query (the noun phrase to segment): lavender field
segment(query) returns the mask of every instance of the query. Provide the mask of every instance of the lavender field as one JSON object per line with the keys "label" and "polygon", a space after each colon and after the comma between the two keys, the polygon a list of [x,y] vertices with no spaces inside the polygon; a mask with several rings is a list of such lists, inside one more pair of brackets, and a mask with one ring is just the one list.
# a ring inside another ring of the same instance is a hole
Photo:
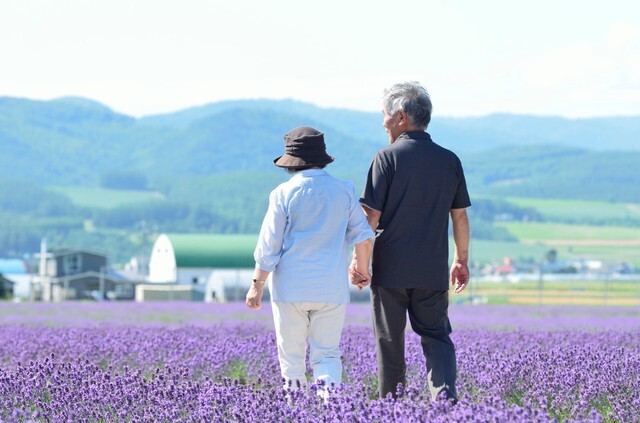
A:
{"label": "lavender field", "polygon": [[326,405],[314,392],[315,386],[306,391],[296,391],[289,400],[282,391],[269,305],[253,313],[240,304],[169,303],[96,303],[24,304],[0,303],[0,422],[40,421],[45,422],[93,421],[230,422],[474,422],[640,422],[640,312],[639,308],[488,306],[453,305],[450,311],[458,357],[460,402],[453,406],[445,401],[430,402],[425,388],[423,358],[418,337],[407,331],[409,383],[402,399],[376,398],[375,354],[368,304],[350,304],[348,320],[343,336],[344,383]]}

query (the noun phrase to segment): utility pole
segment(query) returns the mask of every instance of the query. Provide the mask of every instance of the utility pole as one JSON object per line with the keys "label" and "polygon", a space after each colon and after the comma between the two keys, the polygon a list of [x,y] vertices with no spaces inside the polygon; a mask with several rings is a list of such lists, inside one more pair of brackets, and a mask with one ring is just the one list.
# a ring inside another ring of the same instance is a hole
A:
{"label": "utility pole", "polygon": [[543,275],[544,263],[542,262],[539,267],[538,289],[538,301],[539,305],[542,305],[543,289]]}
{"label": "utility pole", "polygon": [[147,254],[147,246],[149,235],[149,229],[146,220],[140,220],[141,230],[141,241],[140,258],[137,271],[138,273],[142,273],[144,276],[148,276],[148,262],[146,254]]}
{"label": "utility pole", "polygon": [[46,301],[51,301],[51,289],[50,282],[47,277],[46,267],[47,263],[47,243],[46,238],[42,238],[40,246],[40,258],[39,262],[38,283],[40,291],[41,300]]}
{"label": "utility pole", "polygon": [[104,278],[105,271],[105,267],[101,265],[100,269],[99,280],[99,300],[101,301],[105,299],[105,276]]}

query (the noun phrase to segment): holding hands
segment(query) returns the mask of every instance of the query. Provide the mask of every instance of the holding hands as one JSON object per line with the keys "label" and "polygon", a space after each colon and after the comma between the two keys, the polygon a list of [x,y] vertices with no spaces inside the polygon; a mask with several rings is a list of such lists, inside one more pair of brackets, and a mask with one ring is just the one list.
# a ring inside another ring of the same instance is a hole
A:
{"label": "holding hands", "polygon": [[369,272],[369,268],[373,245],[372,240],[368,239],[355,245],[352,262],[348,269],[349,277],[351,284],[357,286],[360,290],[371,283],[371,275]]}
{"label": "holding hands", "polygon": [[368,271],[362,272],[357,270],[357,266],[355,261],[353,261],[349,268],[349,277],[351,284],[356,285],[360,291],[362,289],[371,283],[371,276]]}

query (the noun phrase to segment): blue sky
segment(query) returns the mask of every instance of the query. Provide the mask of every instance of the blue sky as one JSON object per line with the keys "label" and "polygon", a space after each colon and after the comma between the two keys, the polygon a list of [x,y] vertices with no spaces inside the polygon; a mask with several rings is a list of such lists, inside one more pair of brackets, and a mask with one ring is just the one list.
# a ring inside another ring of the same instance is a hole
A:
{"label": "blue sky", "polygon": [[382,89],[395,82],[414,79],[424,84],[432,95],[435,116],[479,116],[497,112],[574,117],[622,115],[640,116],[640,2],[633,0],[587,1],[561,0],[516,1],[500,0],[400,0],[392,1],[364,0],[236,0],[225,2],[213,0],[0,0],[0,95],[42,99],[71,95],[94,99],[122,113],[138,116],[167,112],[227,99],[268,98],[291,98],[323,106],[379,111]]}

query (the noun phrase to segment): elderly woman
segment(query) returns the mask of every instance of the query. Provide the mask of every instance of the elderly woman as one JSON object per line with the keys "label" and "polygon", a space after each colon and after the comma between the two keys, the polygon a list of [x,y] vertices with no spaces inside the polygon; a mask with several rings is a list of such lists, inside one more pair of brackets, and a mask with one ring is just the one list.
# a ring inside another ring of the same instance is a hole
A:
{"label": "elderly woman", "polygon": [[335,159],[326,153],[324,134],[311,127],[297,127],[285,135],[285,154],[273,160],[276,166],[283,168],[294,175],[272,191],[254,255],[256,263],[253,282],[246,296],[246,305],[252,309],[260,309],[264,283],[271,273],[269,287],[277,340],[278,358],[285,385],[306,385],[306,350],[308,342],[314,381],[324,381],[326,387],[340,384],[342,375],[341,352],[339,346],[349,295],[348,265],[350,261],[349,248],[354,245],[357,270],[365,277],[354,283],[360,288],[370,283],[369,264],[374,234],[364,215],[351,183],[339,180],[325,171],[324,167]]}

